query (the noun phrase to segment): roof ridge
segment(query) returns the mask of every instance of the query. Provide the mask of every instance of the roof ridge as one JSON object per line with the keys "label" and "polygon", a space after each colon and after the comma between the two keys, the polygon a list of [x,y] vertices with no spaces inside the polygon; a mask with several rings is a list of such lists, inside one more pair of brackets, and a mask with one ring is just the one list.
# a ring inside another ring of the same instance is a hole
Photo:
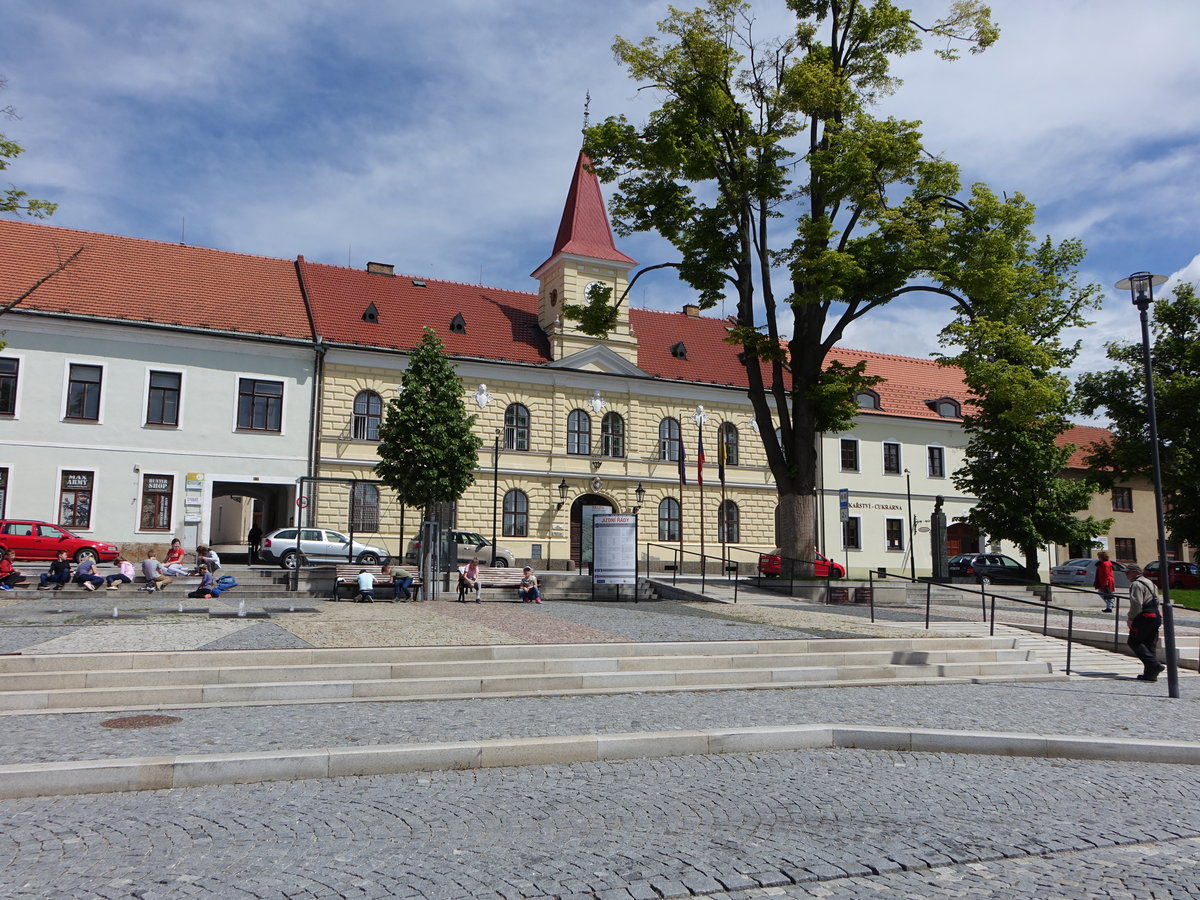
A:
{"label": "roof ridge", "polygon": [[[537,294],[533,292],[469,282],[465,282],[419,274],[400,272],[396,272],[389,277],[423,281],[443,285],[452,285],[457,287],[478,288],[482,290],[501,291],[506,293],[523,295],[536,300]],[[367,270],[350,266],[315,261],[306,259],[299,260],[308,266],[318,266],[356,274],[371,275]]]}

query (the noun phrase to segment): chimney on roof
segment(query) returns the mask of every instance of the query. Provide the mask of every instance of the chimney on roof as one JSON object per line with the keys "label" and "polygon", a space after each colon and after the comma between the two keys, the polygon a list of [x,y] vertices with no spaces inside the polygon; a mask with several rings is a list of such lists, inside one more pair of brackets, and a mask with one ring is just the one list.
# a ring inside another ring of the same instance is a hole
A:
{"label": "chimney on roof", "polygon": [[388,276],[394,276],[394,265],[390,264],[375,262],[367,262],[367,272],[373,274]]}
{"label": "chimney on roof", "polygon": [[699,305],[690,303],[683,306],[683,314],[689,317],[699,317]]}

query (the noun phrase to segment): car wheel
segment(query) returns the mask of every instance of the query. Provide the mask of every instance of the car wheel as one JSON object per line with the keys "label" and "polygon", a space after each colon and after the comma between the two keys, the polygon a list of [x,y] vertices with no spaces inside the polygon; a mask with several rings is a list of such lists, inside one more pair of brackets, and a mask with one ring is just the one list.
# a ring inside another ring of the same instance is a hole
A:
{"label": "car wheel", "polygon": [[90,559],[93,563],[98,562],[98,554],[93,548],[82,548],[75,553],[74,560],[77,564],[86,559]]}
{"label": "car wheel", "polygon": [[843,572],[837,569],[831,569],[829,577],[833,579],[839,579],[843,577]]}
{"label": "car wheel", "polygon": [[993,583],[991,577],[987,575],[981,575],[978,579],[979,584],[985,586],[989,586]]}
{"label": "car wheel", "polygon": [[286,569],[295,569],[298,565],[298,555],[295,549],[284,552],[280,558],[280,566]]}
{"label": "car wheel", "polygon": [[361,553],[357,560],[360,565],[370,565],[372,566],[377,565],[381,562],[379,558],[376,554],[371,553]]}
{"label": "car wheel", "polygon": [[492,563],[492,567],[497,568],[506,568],[509,564],[507,560],[503,557],[497,556]]}

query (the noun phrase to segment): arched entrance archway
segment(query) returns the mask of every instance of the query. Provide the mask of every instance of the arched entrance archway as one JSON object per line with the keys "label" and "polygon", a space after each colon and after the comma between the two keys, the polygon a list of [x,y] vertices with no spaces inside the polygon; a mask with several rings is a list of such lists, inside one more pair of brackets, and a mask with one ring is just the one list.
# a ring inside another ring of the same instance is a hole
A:
{"label": "arched entrance archway", "polygon": [[585,508],[594,513],[603,511],[609,513],[618,512],[618,506],[612,499],[596,493],[588,493],[577,497],[571,506],[569,515],[570,531],[570,556],[576,566],[591,565],[591,532],[583,527]]}

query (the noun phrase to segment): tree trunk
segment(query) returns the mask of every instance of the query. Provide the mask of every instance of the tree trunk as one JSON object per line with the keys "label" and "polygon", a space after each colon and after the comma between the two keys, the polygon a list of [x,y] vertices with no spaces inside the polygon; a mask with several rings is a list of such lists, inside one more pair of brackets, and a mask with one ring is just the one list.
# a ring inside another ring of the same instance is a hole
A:
{"label": "tree trunk", "polygon": [[777,526],[777,537],[782,551],[781,574],[784,578],[813,576],[813,562],[817,545],[816,512],[816,496],[812,493],[790,493],[780,493]]}

